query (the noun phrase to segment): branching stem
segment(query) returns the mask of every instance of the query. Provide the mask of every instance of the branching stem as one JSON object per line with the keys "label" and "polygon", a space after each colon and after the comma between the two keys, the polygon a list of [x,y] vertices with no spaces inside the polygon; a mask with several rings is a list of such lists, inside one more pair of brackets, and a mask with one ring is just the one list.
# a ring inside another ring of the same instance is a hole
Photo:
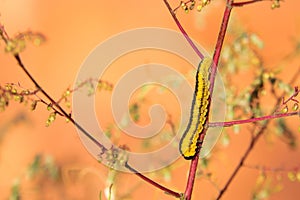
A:
{"label": "branching stem", "polygon": [[[208,109],[209,110],[211,99],[213,92],[214,85],[217,69],[218,64],[225,36],[232,8],[231,4],[233,3],[233,0],[227,0],[227,5],[224,12],[223,18],[220,29],[217,41],[215,48],[215,51],[213,57],[213,62],[211,67],[210,84],[210,90],[209,88],[210,93]],[[200,156],[196,156],[191,162],[190,168],[190,172],[188,178],[187,184],[185,192],[185,199],[190,200],[192,195],[193,188],[199,157]],[[208,128],[204,129],[200,135],[199,140],[199,145],[200,145],[199,149],[199,154],[200,154],[202,143],[204,139],[207,129]]]}
{"label": "branching stem", "polygon": [[[216,199],[219,200],[220,200],[236,176],[237,174],[244,165],[245,160],[249,157],[248,156],[255,146],[255,145],[260,137],[267,127],[270,121],[267,121],[260,129],[256,135],[253,135],[255,136],[251,138],[251,141],[247,149],[242,157],[240,161],[234,170],[230,177],[227,181],[224,186],[220,191]],[[273,110],[273,114],[275,112],[277,107],[281,104],[281,100],[284,95],[284,92],[281,96],[281,98],[278,98]],[[298,70],[293,77],[290,82],[290,84],[291,86],[298,76],[300,72],[300,70]]]}
{"label": "branching stem", "polygon": [[37,89],[41,91],[40,92],[46,96],[46,97],[64,116],[65,117],[73,123],[81,132],[99,147],[102,151],[106,151],[107,149],[95,138],[89,133],[79,124],[58,104],[47,92],[43,89],[28,71],[23,63],[19,54],[15,54],[14,57],[17,60],[18,64],[29,78],[34,84]]}
{"label": "branching stem", "polygon": [[[58,102],[53,99],[39,84],[26,68],[19,54],[14,54],[14,58],[16,59],[18,64],[25,73],[27,76],[33,83],[39,92],[40,91],[47,98],[54,107],[53,109],[56,110],[56,108],[59,112],[71,122],[87,137],[99,147],[103,153],[108,150],[88,132],[78,123],[72,118],[70,114],[69,114],[60,106]],[[145,181],[160,189],[169,194],[178,198],[182,195],[169,189],[159,184],[143,175],[133,168],[126,163],[125,167],[126,167],[136,175],[141,178]],[[9,39],[7,34],[3,26],[2,27],[0,23],[0,31],[1,31],[0,35],[4,41],[6,43],[7,43]]]}

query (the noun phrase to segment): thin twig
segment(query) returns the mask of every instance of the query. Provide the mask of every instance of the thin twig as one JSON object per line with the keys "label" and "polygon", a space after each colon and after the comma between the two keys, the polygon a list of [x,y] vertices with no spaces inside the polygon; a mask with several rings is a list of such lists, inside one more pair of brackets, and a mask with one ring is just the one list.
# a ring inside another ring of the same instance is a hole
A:
{"label": "thin twig", "polygon": [[40,92],[46,96],[46,97],[56,108],[82,132],[87,137],[99,147],[103,152],[107,150],[100,142],[89,133],[79,124],[58,104],[47,92],[43,89],[28,71],[23,63],[19,54],[15,54],[14,57],[17,60],[18,64],[34,84],[36,88],[40,90]]}
{"label": "thin twig", "polygon": [[201,53],[192,40],[184,29],[179,21],[176,16],[173,10],[167,0],[164,0],[164,2],[166,5],[177,26],[187,41],[193,49],[198,56],[202,59],[204,58],[204,55]]}
{"label": "thin twig", "polygon": [[[266,1],[274,1],[272,0],[248,0],[250,1],[239,2],[233,3],[232,6],[235,7],[241,7],[252,4],[259,2]],[[278,0],[278,2],[279,2],[284,0]]]}
{"label": "thin twig", "polygon": [[[250,1],[239,2],[233,3],[232,6],[236,7],[240,7],[251,4],[258,2],[265,1],[267,0],[248,0]],[[266,1],[270,1],[272,0],[268,0]]]}
{"label": "thin twig", "polygon": [[[230,185],[236,176],[237,174],[243,166],[245,161],[248,157],[248,156],[255,146],[255,145],[258,141],[258,140],[267,127],[270,121],[267,121],[261,128],[256,135],[252,138],[250,143],[247,149],[242,157],[240,161],[229,178],[224,186],[220,191],[216,199],[217,200],[221,199],[224,194],[227,190]],[[280,98],[278,98],[272,113],[274,113],[279,105],[281,104],[281,100],[285,93],[283,91],[283,93]],[[294,76],[291,80],[289,84],[292,85],[293,83],[297,78],[299,74],[299,70],[298,69]]]}
{"label": "thin twig", "polygon": [[133,172],[142,179],[156,187],[162,190],[168,194],[169,194],[177,198],[179,198],[183,195],[179,194],[181,193],[175,192],[159,184],[145,176],[136,170],[137,169],[132,168],[126,161],[125,166],[125,167],[129,169],[129,170]]}
{"label": "thin twig", "polygon": [[[19,54],[15,54],[14,57],[17,60],[18,64],[29,78],[34,84],[37,89],[43,94],[45,95],[45,96],[63,115],[65,117],[75,125],[79,130],[83,132],[85,136],[86,136],[100,148],[102,152],[103,153],[108,150],[89,133],[66,112],[59,104],[59,103],[54,100],[38,83],[26,68],[22,61],[22,60]],[[141,178],[145,181],[162,190],[169,194],[178,198],[182,195],[169,189],[159,184],[143,175],[133,168],[126,163],[125,167],[126,167],[130,170],[136,175]],[[0,34],[3,39],[7,44],[8,40],[8,35],[7,38],[2,36],[6,36],[6,33],[2,25],[0,23],[0,31],[3,31]]]}
{"label": "thin twig", "polygon": [[296,112],[284,113],[283,113],[271,115],[255,118],[248,119],[242,120],[236,120],[228,122],[210,122],[208,126],[211,127],[228,127],[236,125],[250,123],[267,120],[279,118],[288,117],[290,116],[299,115],[299,111],[294,111]]}
{"label": "thin twig", "polygon": [[280,167],[270,167],[266,166],[254,165],[244,164],[243,167],[250,169],[257,170],[265,172],[274,172],[272,173],[281,172],[290,172],[295,171],[293,172],[298,172],[300,168],[299,166],[292,167],[287,169],[288,168]]}

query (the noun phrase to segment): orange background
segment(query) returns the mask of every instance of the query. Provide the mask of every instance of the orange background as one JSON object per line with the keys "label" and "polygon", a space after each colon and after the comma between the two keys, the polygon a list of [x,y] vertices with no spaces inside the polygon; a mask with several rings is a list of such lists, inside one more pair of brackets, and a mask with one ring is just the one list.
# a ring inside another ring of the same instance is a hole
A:
{"label": "orange background", "polygon": [[[40,1],[2,0],[0,4],[1,21],[10,35],[26,30],[39,31],[46,36],[47,42],[39,48],[30,46],[21,55],[25,64],[41,85],[55,98],[59,98],[65,88],[73,84],[78,69],[85,58],[94,47],[112,35],[131,29],[151,26],[178,30],[162,0],[145,2],[137,1],[96,1],[92,0],[87,2],[77,1]],[[99,192],[107,187],[108,176],[108,170],[89,155],[81,143],[73,126],[59,118],[47,129],[44,124],[49,114],[45,107],[39,106],[35,112],[30,112],[28,108],[13,102],[6,111],[0,114],[0,126],[7,127],[5,134],[0,141],[0,199],[7,199],[13,182],[18,177],[24,177],[27,167],[37,153],[52,155],[57,163],[61,166],[64,177],[60,185],[48,183],[41,187],[39,192],[31,182],[25,179],[21,186],[21,194],[24,199],[99,199]],[[262,53],[267,66],[276,65],[283,56],[294,50],[295,41],[300,33],[299,1],[292,0],[283,2],[281,9],[270,10],[270,2],[263,2],[243,8],[234,8],[231,26],[243,26],[245,30],[257,33],[265,43],[265,47]],[[187,15],[182,12],[178,13],[179,18],[191,37],[195,39],[207,49],[212,51],[218,33],[224,6],[219,0],[214,2],[201,13],[193,12]],[[247,163],[290,169],[291,167],[300,166],[299,159],[299,149],[293,151],[276,138],[270,146],[264,140],[260,140],[258,147],[254,149]],[[218,168],[210,170],[216,171],[217,182],[220,187],[225,183],[248,143],[250,138],[242,134],[232,136],[230,147],[222,150],[213,161]],[[117,183],[113,186],[118,193],[123,194],[132,190],[130,197],[123,199],[173,199],[133,175],[127,174],[117,174]],[[250,169],[243,169],[226,193],[223,199],[250,199],[258,171]],[[0,56],[1,70],[0,76],[1,84],[9,82],[20,83],[24,86],[32,87],[31,83],[17,65],[12,56],[1,52]],[[160,174],[147,174],[159,182],[178,191],[184,191],[189,162],[182,159],[174,163],[171,181],[164,181]],[[270,199],[300,199],[300,182],[291,182],[284,176],[282,181],[283,187],[282,191],[273,195]],[[207,181],[197,181],[193,195],[195,199],[212,199],[216,194],[214,187]],[[288,82],[299,67],[299,59],[287,65],[281,77]],[[27,121],[10,126],[6,126],[13,118],[23,112]],[[288,122],[295,133],[299,125],[299,121],[296,117]],[[144,57],[140,62],[153,62],[150,57]],[[75,172],[75,178],[69,174]],[[178,5],[172,1],[173,6]],[[110,112],[104,110],[100,112]]]}

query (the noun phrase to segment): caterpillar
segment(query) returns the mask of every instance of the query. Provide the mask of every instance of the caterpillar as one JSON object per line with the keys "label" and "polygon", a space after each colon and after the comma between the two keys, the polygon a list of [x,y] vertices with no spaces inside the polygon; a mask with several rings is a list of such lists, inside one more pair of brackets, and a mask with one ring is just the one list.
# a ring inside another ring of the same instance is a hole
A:
{"label": "caterpillar", "polygon": [[207,119],[207,114],[209,101],[208,100],[210,94],[209,91],[210,84],[209,81],[209,72],[210,66],[212,62],[211,58],[205,56],[200,63],[197,70],[196,77],[195,91],[193,97],[191,109],[190,118],[186,129],[180,141],[179,148],[180,152],[184,158],[188,160],[192,159],[196,156],[199,151],[198,144],[200,135],[203,129]]}

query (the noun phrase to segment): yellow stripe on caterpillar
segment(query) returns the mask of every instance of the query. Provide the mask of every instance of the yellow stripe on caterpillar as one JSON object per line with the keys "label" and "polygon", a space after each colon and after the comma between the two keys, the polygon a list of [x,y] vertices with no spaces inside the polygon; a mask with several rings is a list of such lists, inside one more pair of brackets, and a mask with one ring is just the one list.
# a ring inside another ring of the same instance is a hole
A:
{"label": "yellow stripe on caterpillar", "polygon": [[196,75],[196,79],[195,90],[192,103],[190,117],[188,125],[180,141],[180,145],[179,149],[184,158],[189,160],[195,157],[199,151],[198,147],[198,143],[200,135],[203,129],[207,119],[208,103],[209,105],[208,99],[210,94],[209,91],[210,84],[209,81],[209,72],[210,66],[212,62],[211,58],[205,57],[200,63],[198,67]]}

